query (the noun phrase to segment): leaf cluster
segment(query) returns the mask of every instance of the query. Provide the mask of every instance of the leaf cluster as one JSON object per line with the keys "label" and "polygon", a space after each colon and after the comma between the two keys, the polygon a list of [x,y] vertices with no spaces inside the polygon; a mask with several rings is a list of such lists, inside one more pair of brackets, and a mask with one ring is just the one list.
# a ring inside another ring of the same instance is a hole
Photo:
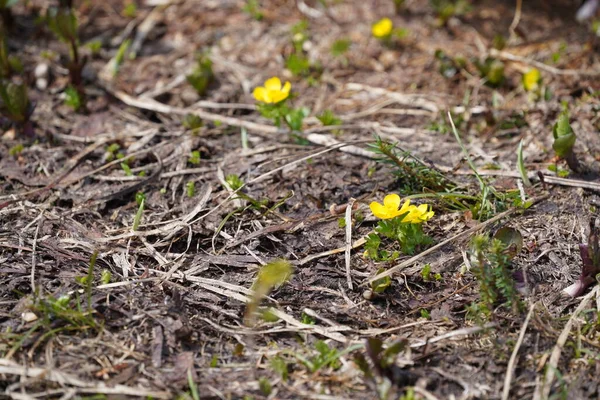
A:
{"label": "leaf cluster", "polygon": [[402,186],[402,193],[408,193],[421,192],[425,190],[440,192],[449,191],[455,187],[454,183],[448,179],[439,171],[433,167],[427,165],[407,151],[400,149],[396,144],[388,143],[377,137],[375,143],[369,145],[369,150],[380,156],[376,161],[390,165],[394,168],[394,172]]}
{"label": "leaf cluster", "polygon": [[195,89],[197,93],[201,96],[205,94],[210,84],[214,79],[214,73],[212,67],[212,60],[205,54],[199,54],[196,59],[197,63],[194,69],[190,74],[186,76],[188,83]]}

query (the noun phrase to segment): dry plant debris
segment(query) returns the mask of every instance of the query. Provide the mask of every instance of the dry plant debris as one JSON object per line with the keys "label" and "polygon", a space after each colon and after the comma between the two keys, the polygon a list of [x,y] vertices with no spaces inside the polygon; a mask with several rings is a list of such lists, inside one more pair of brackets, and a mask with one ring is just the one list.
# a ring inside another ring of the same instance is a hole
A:
{"label": "dry plant debris", "polygon": [[600,327],[598,223],[600,158],[600,61],[598,1],[590,0],[578,11],[576,0],[522,1],[413,0],[359,1],[195,0],[9,1],[0,1],[0,391],[5,398],[288,399],[579,399],[600,397],[597,379]]}

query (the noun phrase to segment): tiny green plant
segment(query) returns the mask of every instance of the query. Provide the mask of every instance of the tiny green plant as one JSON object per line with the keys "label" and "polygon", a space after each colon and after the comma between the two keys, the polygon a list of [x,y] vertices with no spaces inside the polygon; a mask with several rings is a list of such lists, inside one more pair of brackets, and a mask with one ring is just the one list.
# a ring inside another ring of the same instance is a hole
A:
{"label": "tiny green plant", "polygon": [[261,392],[264,396],[268,396],[271,394],[272,390],[272,386],[268,379],[265,377],[260,377],[259,380],[259,388]]}
{"label": "tiny green plant", "polygon": [[[371,283],[371,288],[372,292],[377,294],[381,294],[385,292],[387,288],[391,286],[392,282],[391,278],[389,276],[385,276],[385,277],[375,280]],[[381,268],[377,270],[377,275],[381,274],[381,273],[385,272],[385,268]]]}
{"label": "tiny green plant", "polygon": [[188,157],[188,162],[193,165],[197,165],[200,164],[201,160],[201,155],[200,151],[196,150],[192,151],[189,158]]}
{"label": "tiny green plant", "polygon": [[99,40],[92,40],[85,44],[85,47],[88,48],[92,55],[95,56],[99,54],[102,48],[103,44],[102,40],[97,39]]}
{"label": "tiny green plant", "polygon": [[487,57],[484,61],[477,60],[476,59],[474,63],[480,75],[485,80],[486,84],[492,87],[498,87],[502,85],[505,80],[504,67],[504,63],[501,61],[491,57]]}
{"label": "tiny green plant", "polygon": [[70,107],[75,111],[79,111],[83,106],[82,100],[78,91],[70,84],[65,90],[65,104]]}
{"label": "tiny green plant", "polygon": [[126,161],[122,162],[120,164],[121,169],[122,169],[126,176],[133,176],[133,173],[130,166],[129,165]]}
{"label": "tiny green plant", "polygon": [[410,152],[403,150],[396,145],[385,141],[377,137],[375,143],[369,145],[369,149],[378,155],[377,161],[390,165],[394,168],[394,173],[397,177],[399,182],[402,186],[402,192],[423,192],[424,190],[435,191],[448,191],[455,187],[454,183],[445,177],[442,173],[413,156]]}
{"label": "tiny green plant", "polygon": [[128,18],[132,19],[136,17],[137,13],[137,6],[135,2],[130,2],[125,5],[125,6],[122,11],[122,15]]}
{"label": "tiny green plant", "polygon": [[262,20],[264,18],[264,14],[262,12],[258,0],[247,0],[244,6],[243,7],[243,11],[247,13],[249,15],[254,19],[258,21]]}
{"label": "tiny green plant", "polygon": [[523,140],[521,140],[518,147],[517,152],[517,168],[522,180],[525,187],[530,187],[532,186],[531,182],[528,177],[526,169],[524,164],[523,153]]}
{"label": "tiny green plant", "polygon": [[580,172],[581,166],[574,150],[574,146],[576,141],[576,135],[569,122],[569,114],[568,110],[564,110],[559,116],[557,121],[554,125],[552,131],[554,139],[552,146],[557,156],[565,160],[570,169],[576,172]]}
{"label": "tiny green plant", "polygon": [[330,110],[324,110],[321,114],[317,116],[317,119],[325,126],[330,126],[341,125],[342,121],[339,117],[338,117]]}
{"label": "tiny green plant", "polygon": [[182,123],[184,127],[192,132],[192,134],[196,135],[202,127],[203,126],[203,122],[201,118],[197,115],[189,113],[184,116]]}
{"label": "tiny green plant", "polygon": [[275,356],[270,358],[269,357],[269,362],[271,369],[272,369],[279,374],[284,381],[288,381],[287,380],[289,376],[289,366],[285,359],[280,356]]}
{"label": "tiny green plant", "polygon": [[445,26],[451,18],[462,15],[466,13],[470,10],[470,3],[466,0],[430,0],[430,3],[434,10],[437,16],[437,22],[438,26]]}
{"label": "tiny green plant", "polygon": [[350,40],[345,38],[340,38],[342,39],[338,39],[332,44],[331,49],[331,54],[335,57],[344,57],[350,48],[352,43]]}
{"label": "tiny green plant", "polygon": [[18,130],[27,134],[31,134],[33,130],[30,119],[34,109],[34,105],[30,102],[27,91],[27,87],[25,83],[21,83],[7,82],[0,79],[0,112],[5,117],[14,123],[15,126]]}
{"label": "tiny green plant", "polygon": [[470,251],[473,273],[477,279],[479,287],[480,300],[478,304],[472,306],[472,310],[476,310],[486,316],[490,315],[495,306],[499,303],[516,313],[520,310],[522,305],[516,287],[511,268],[511,260],[520,250],[522,246],[522,237],[518,231],[510,228],[502,228],[491,238],[486,235],[477,235],[471,240]]}
{"label": "tiny green plant", "polygon": [[295,76],[305,76],[309,75],[310,71],[310,66],[311,68],[310,62],[307,57],[302,54],[292,53],[286,60],[285,64],[287,69]]}
{"label": "tiny green plant", "polygon": [[430,281],[431,279],[431,266],[430,264],[426,264],[421,271],[421,275],[424,281]]}
{"label": "tiny green plant", "polygon": [[194,197],[195,193],[195,182],[193,181],[189,181],[186,185],[186,193],[189,198],[190,198]]}
{"label": "tiny green plant", "polygon": [[104,269],[101,273],[101,284],[105,285],[106,284],[110,283],[112,276],[111,272],[108,270]]}
{"label": "tiny green plant", "polygon": [[214,79],[214,75],[212,67],[212,62],[207,54],[203,53],[204,54],[198,54],[196,58],[196,66],[190,74],[186,76],[188,82],[196,91],[198,95],[203,96],[206,92],[210,84]]}
{"label": "tiny green plant", "polygon": [[20,143],[16,145],[11,147],[9,150],[9,155],[16,158],[23,152],[24,148],[23,144]]}
{"label": "tiny green plant", "polygon": [[287,283],[293,272],[293,266],[289,261],[282,259],[277,259],[266,264],[259,270],[256,278],[252,286],[252,294],[249,302],[246,308],[244,321],[246,326],[252,326],[255,324],[257,311],[261,302],[273,289]]}
{"label": "tiny green plant", "polygon": [[314,373],[323,368],[330,368],[337,371],[342,365],[339,359],[345,355],[363,347],[363,345],[361,344],[351,346],[341,351],[332,346],[330,347],[326,342],[319,340],[314,343],[314,355],[307,357],[301,354],[293,353],[294,356],[307,368],[310,373]]}
{"label": "tiny green plant", "polygon": [[[145,206],[145,200],[146,202],[145,195],[143,196],[139,196],[140,199],[138,209],[134,218],[134,223],[133,221],[132,229],[133,231],[137,231],[141,222]],[[136,195],[136,202],[138,199],[138,195]]]}
{"label": "tiny green plant", "polygon": [[0,29],[0,78],[6,78],[10,77],[14,73],[23,73],[23,66],[20,60],[15,56],[9,55],[4,30],[1,26]]}
{"label": "tiny green plant", "polygon": [[87,57],[81,57],[79,50],[78,25],[76,16],[71,7],[62,7],[49,9],[47,17],[48,26],[52,32],[56,35],[58,39],[64,42],[69,46],[70,56],[70,60],[67,66],[69,73],[71,85],[78,91],[81,102],[83,105],[80,109],[84,112],[86,103],[86,98],[83,83],[82,71],[87,61]]}
{"label": "tiny green plant", "polygon": [[114,56],[107,65],[107,69],[109,76],[111,79],[117,76],[118,73],[125,60],[126,56],[128,53],[131,43],[131,39],[127,39],[122,42]]}

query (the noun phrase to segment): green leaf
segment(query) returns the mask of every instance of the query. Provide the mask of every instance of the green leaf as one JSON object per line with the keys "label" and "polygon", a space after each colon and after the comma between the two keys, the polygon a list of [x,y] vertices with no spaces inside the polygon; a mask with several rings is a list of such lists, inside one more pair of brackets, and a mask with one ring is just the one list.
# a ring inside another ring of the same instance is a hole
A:
{"label": "green leaf", "polygon": [[576,136],[569,122],[569,116],[568,111],[565,111],[560,114],[556,123],[554,124],[553,129],[554,142],[552,146],[557,155],[562,158],[567,157],[571,153],[576,140]]}
{"label": "green leaf", "polygon": [[524,165],[522,146],[523,148],[523,141],[521,138],[521,140],[518,147],[517,154],[517,164],[518,170],[522,180],[525,187],[528,187],[532,186],[531,182],[527,176],[527,172]]}
{"label": "green leaf", "polygon": [[523,244],[523,239],[521,233],[517,229],[509,227],[503,227],[496,231],[493,238],[502,242],[507,249],[509,250],[509,254],[512,258],[522,250]]}
{"label": "green leaf", "polygon": [[205,54],[199,54],[197,57],[197,64],[195,68],[191,74],[187,75],[186,79],[194,88],[200,96],[204,95],[213,79],[214,79],[214,75],[212,67],[212,62],[209,57]]}
{"label": "green leaf", "polygon": [[260,269],[252,286],[252,294],[246,310],[245,322],[249,326],[254,320],[254,314],[263,298],[267,296],[274,288],[287,282],[293,271],[292,264],[288,261],[283,259],[279,259],[270,262]]}
{"label": "green leaf", "polygon": [[[390,277],[386,275],[386,277],[381,278],[372,282],[371,284],[371,288],[374,293],[378,293],[378,294],[382,293],[390,286],[392,282]],[[384,268],[379,268],[375,275],[379,275],[387,270]]]}

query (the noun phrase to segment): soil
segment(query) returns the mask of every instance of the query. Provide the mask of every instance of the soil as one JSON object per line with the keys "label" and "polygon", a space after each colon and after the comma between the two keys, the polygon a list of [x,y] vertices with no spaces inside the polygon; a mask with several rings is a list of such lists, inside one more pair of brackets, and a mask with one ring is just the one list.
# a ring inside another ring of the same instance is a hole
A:
{"label": "soil", "polygon": [[[87,110],[76,112],[66,104],[69,50],[42,21],[52,3],[33,0],[14,5],[6,33],[9,54],[19,57],[25,70],[6,79],[25,82],[34,107],[30,131],[4,120],[0,149],[0,388],[9,399],[70,398],[367,399],[382,398],[465,399],[598,398],[598,289],[588,289],[582,298],[571,298],[561,291],[579,278],[583,267],[578,245],[586,242],[600,203],[598,178],[600,154],[600,53],[591,22],[576,23],[577,1],[525,1],[516,21],[513,1],[472,0],[470,9],[441,26],[429,1],[406,0],[397,14],[392,1],[259,1],[260,17],[248,11],[255,2],[225,0],[139,1],[134,9],[126,1],[75,2],[81,50],[88,60],[83,73]],[[535,201],[529,208],[506,206],[487,222],[428,198],[436,215],[423,226],[435,245],[453,239],[407,264],[408,254],[387,262],[366,258],[361,240],[378,224],[368,205],[390,193],[407,194],[393,167],[368,149],[377,136],[414,155],[471,194],[479,195],[479,181],[466,161],[467,153],[486,183],[502,193],[518,193],[517,145],[523,141],[524,164],[535,184],[522,194]],[[466,310],[480,301],[480,286],[472,271],[468,244],[474,233],[492,234],[503,226],[519,230],[524,246],[510,266],[523,277],[520,311],[498,303],[485,320],[471,317]],[[294,134],[260,115],[251,91],[273,75],[292,84],[291,106],[308,108],[302,131]],[[287,282],[274,288],[262,303],[273,315],[248,323],[247,305],[252,299],[252,286],[261,267],[276,259],[287,259],[295,269]],[[582,170],[572,171],[554,155],[552,127],[567,104]],[[202,96],[185,79],[206,51],[215,77]],[[371,36],[371,25],[384,16],[406,30],[405,36],[388,44]],[[492,88],[474,65],[489,56],[504,62],[504,83]],[[523,89],[522,76],[533,67],[542,72],[542,91],[538,99]],[[286,58],[299,50],[312,64],[303,76],[294,76],[286,66]],[[137,53],[127,55],[113,78],[106,72],[124,40],[130,38]],[[377,365],[376,341],[402,348],[389,366]],[[370,281],[382,269],[390,272],[391,285],[380,294],[370,292]],[[439,49],[447,59],[464,59],[467,65],[443,76]],[[316,118],[328,109],[341,119],[340,126],[325,126]],[[306,20],[302,50],[294,49],[294,28]],[[226,181],[234,173],[245,183],[239,196]],[[192,130],[183,123],[189,113],[201,117],[203,125]],[[341,38],[350,41],[348,51],[334,55],[331,46]],[[457,125],[466,154],[450,129],[449,111]],[[324,347],[337,355],[315,368]],[[348,217],[353,248],[346,262]],[[547,168],[556,165],[569,176],[561,178]],[[145,198],[142,217],[135,223],[142,194]],[[507,41],[502,51],[493,47],[500,36]],[[103,44],[95,54],[86,44],[94,41]],[[389,396],[377,394],[389,383]],[[359,368],[362,359],[369,367],[367,373]],[[264,203],[253,207],[248,197]]]}

